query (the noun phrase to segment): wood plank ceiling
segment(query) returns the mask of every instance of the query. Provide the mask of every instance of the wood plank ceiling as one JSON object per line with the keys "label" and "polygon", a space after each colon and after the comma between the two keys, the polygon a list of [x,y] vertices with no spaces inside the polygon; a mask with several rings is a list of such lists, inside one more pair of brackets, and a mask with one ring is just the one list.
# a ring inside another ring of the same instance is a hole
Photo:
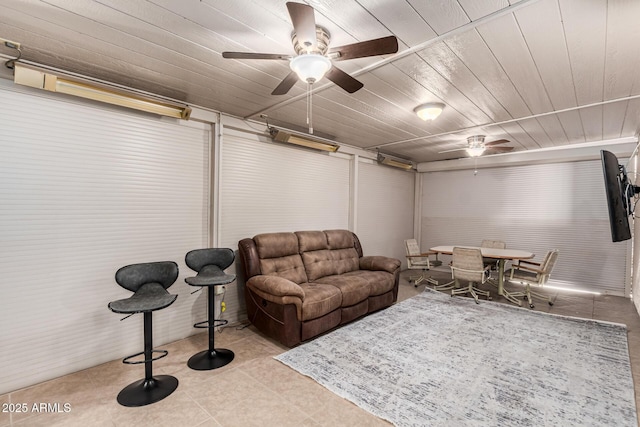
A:
{"label": "wood plank ceiling", "polygon": [[[316,22],[330,31],[332,47],[394,34],[401,45],[398,54],[340,62],[338,66],[364,83],[364,88],[351,95],[325,80],[318,83],[313,96],[313,125],[319,133],[332,135],[339,142],[423,162],[462,156],[464,152],[438,153],[463,146],[468,136],[485,133],[487,140],[508,139],[517,151],[637,136],[640,124],[640,0],[307,0],[316,12]],[[305,84],[298,82],[286,96],[269,95],[289,71],[287,61],[265,60],[231,60],[220,57],[223,50],[293,54],[290,20],[284,0],[95,0],[0,0],[0,37],[22,43],[23,60],[54,67],[245,118],[260,120],[260,114],[267,114],[271,123],[304,128],[306,120]],[[443,102],[447,108],[434,122],[424,122],[412,112],[417,105],[427,102]],[[3,46],[0,52],[6,60],[16,52]]]}

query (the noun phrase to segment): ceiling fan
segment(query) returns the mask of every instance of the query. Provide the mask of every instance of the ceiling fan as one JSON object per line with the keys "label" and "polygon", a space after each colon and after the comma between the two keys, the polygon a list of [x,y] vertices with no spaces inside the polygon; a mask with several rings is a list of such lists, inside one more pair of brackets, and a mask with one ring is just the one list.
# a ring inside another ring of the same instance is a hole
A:
{"label": "ceiling fan", "polygon": [[331,81],[349,93],[353,93],[363,87],[362,83],[337,67],[331,62],[365,57],[396,53],[398,49],[398,43],[395,35],[351,44],[333,48],[329,48],[331,38],[329,32],[324,28],[316,25],[314,11],[312,7],[306,4],[287,2],[286,5],[293,25],[292,42],[296,55],[243,52],[222,52],[222,58],[241,59],[289,60],[291,71],[273,91],[271,95],[282,95],[287,93],[293,86],[299,78],[310,86],[320,80],[326,75],[327,79]]}
{"label": "ceiling fan", "polygon": [[485,142],[485,135],[475,135],[467,138],[467,146],[465,147],[449,150],[442,151],[438,153],[445,153],[459,151],[466,151],[469,157],[478,157],[482,155],[489,155],[509,152],[513,150],[515,147],[507,146],[497,146],[511,141],[503,139]]}

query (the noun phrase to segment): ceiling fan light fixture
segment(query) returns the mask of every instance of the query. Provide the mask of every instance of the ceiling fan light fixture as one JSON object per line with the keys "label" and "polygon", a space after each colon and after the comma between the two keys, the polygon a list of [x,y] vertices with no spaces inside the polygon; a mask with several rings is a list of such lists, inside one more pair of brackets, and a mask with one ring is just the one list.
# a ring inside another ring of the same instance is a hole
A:
{"label": "ceiling fan light fixture", "polygon": [[298,76],[303,82],[310,83],[315,83],[322,79],[327,71],[331,68],[332,65],[330,60],[325,56],[313,53],[308,54],[302,54],[297,56],[290,61],[290,67]]}
{"label": "ceiling fan light fixture", "polygon": [[426,103],[419,106],[414,109],[414,111],[421,119],[425,121],[432,120],[436,119],[442,112],[445,106],[443,103],[434,102],[430,103]]}
{"label": "ceiling fan light fixture", "polygon": [[481,156],[484,152],[485,151],[485,147],[480,145],[475,145],[477,146],[472,146],[466,149],[467,152],[470,157],[477,157]]}
{"label": "ceiling fan light fixture", "polygon": [[467,141],[470,146],[476,145],[480,145],[484,144],[485,139],[486,135],[474,135],[467,138]]}

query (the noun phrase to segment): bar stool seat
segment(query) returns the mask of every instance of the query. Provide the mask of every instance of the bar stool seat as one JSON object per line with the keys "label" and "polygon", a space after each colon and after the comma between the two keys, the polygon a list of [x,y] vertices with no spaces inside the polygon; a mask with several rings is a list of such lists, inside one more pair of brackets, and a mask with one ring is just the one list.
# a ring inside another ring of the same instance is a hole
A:
{"label": "bar stool seat", "polygon": [[[175,262],[168,261],[155,263],[133,264],[120,268],[116,273],[115,278],[117,283],[124,288],[135,293],[131,297],[110,302],[107,307],[115,313],[132,315],[143,312],[144,320],[144,351],[125,357],[122,363],[129,364],[145,364],[145,378],[134,382],[125,387],[117,396],[117,400],[122,406],[133,407],[145,406],[163,399],[175,391],[178,385],[178,381],[175,377],[167,375],[153,376],[152,367],[152,362],[168,355],[167,350],[153,350],[152,337],[152,312],[168,307],[177,299],[177,295],[169,294],[166,289],[174,283],[178,276],[178,267]],[[144,354],[144,360],[136,361],[131,360]]]}
{"label": "bar stool seat", "polygon": [[233,274],[227,274],[223,271],[232,264],[235,258],[233,250],[226,248],[209,248],[193,250],[187,253],[185,259],[186,263],[192,270],[197,271],[197,276],[184,279],[186,283],[193,286],[207,287],[208,319],[193,325],[197,328],[207,328],[209,332],[209,348],[194,355],[188,360],[188,366],[195,370],[210,370],[219,368],[228,364],[234,359],[234,353],[230,350],[222,348],[215,348],[214,335],[214,328],[228,324],[228,320],[215,319],[215,286],[221,286],[233,282],[237,277]]}
{"label": "bar stool seat", "polygon": [[114,312],[124,314],[133,314],[148,311],[156,311],[167,307],[173,303],[176,299],[178,295],[169,294],[163,286],[157,283],[143,284],[134,295],[128,298],[115,301],[109,303],[109,308]]}
{"label": "bar stool seat", "polygon": [[213,286],[229,284],[235,280],[236,276],[224,273],[218,265],[206,265],[198,272],[197,276],[186,278],[185,282],[193,286]]}

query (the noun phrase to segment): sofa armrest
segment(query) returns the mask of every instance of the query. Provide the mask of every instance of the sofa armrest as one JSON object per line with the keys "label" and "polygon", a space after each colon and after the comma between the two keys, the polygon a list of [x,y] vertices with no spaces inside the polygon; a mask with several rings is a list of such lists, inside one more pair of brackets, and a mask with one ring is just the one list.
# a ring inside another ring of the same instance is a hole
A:
{"label": "sofa armrest", "polygon": [[361,270],[386,271],[393,274],[401,265],[401,261],[397,259],[392,258],[383,256],[365,256],[361,258],[360,257],[359,266]]}
{"label": "sofa armrest", "polygon": [[277,297],[296,297],[303,301],[305,296],[303,289],[297,284],[284,278],[276,276],[264,275],[259,275],[249,278],[246,285],[263,293]]}

